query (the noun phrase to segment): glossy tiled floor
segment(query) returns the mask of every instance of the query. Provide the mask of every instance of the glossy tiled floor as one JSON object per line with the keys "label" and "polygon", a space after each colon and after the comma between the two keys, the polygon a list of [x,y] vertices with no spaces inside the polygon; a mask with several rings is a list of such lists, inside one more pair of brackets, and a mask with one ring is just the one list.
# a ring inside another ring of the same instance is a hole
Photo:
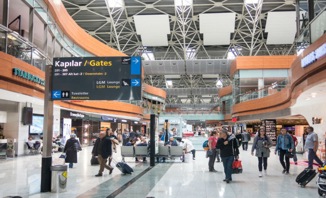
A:
{"label": "glossy tiled floor", "polygon": [[[169,162],[165,163],[161,163],[150,169],[148,163],[135,163],[133,158],[126,158],[127,163],[134,167],[135,173],[126,176],[121,175],[120,171],[115,168],[112,175],[108,175],[107,171],[103,177],[94,177],[98,170],[98,166],[90,166],[90,160],[91,146],[83,149],[79,154],[79,163],[72,169],[68,169],[68,177],[67,192],[57,193],[40,193],[40,181],[41,159],[40,155],[27,156],[4,160],[0,160],[0,197],[13,196],[30,197],[34,198],[67,197],[79,197],[83,198],[90,197],[99,197],[138,198],[153,197],[157,198],[174,197],[200,198],[233,197],[268,197],[272,198],[287,197],[318,197],[316,182],[316,178],[304,188],[299,187],[295,181],[296,175],[304,169],[305,165],[291,165],[290,175],[282,175],[282,168],[274,154],[269,158],[268,175],[261,178],[258,177],[257,162],[257,158],[250,155],[249,151],[241,151],[240,157],[243,162],[244,172],[241,174],[233,176],[233,182],[229,184],[223,182],[224,175],[221,163],[216,163],[214,168],[220,172],[214,173],[208,172],[208,162],[203,151],[198,151],[196,159],[188,163],[183,163],[176,159],[174,163]],[[199,150],[204,139],[201,137],[196,137],[192,139],[196,146]],[[120,161],[118,152],[114,157]],[[54,154],[53,158],[56,159],[59,154]],[[298,154],[299,160],[303,157]]]}

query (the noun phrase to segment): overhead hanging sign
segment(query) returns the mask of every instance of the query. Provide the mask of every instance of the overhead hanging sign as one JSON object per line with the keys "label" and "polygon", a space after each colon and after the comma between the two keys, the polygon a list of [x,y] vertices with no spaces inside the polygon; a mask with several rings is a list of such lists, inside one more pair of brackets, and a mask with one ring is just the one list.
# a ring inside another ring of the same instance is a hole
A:
{"label": "overhead hanging sign", "polygon": [[142,94],[141,96],[142,87],[141,76],[142,70],[141,61],[141,57],[71,57],[67,58],[53,58],[52,77],[52,90],[51,95],[53,100],[141,100]]}

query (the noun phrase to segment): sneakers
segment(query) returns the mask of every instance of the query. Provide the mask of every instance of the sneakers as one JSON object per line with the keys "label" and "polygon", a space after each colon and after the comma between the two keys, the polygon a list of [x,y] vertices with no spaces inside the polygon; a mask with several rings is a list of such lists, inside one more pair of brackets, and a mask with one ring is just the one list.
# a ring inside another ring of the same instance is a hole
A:
{"label": "sneakers", "polygon": [[95,177],[99,177],[103,175],[102,173],[99,173],[95,175]]}
{"label": "sneakers", "polygon": [[287,171],[286,170],[285,175],[289,175],[289,172]]}
{"label": "sneakers", "polygon": [[259,173],[259,177],[262,177],[263,176],[261,170]]}
{"label": "sneakers", "polygon": [[282,172],[282,174],[285,174],[287,171],[284,169]]}

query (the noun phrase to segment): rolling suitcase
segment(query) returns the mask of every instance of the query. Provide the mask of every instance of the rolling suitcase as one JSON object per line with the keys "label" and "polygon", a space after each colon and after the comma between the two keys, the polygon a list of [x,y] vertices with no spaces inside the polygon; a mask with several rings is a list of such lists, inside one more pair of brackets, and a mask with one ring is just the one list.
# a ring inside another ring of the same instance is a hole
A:
{"label": "rolling suitcase", "polygon": [[132,174],[133,170],[129,165],[124,162],[118,162],[116,165],[117,168],[124,174]]}
{"label": "rolling suitcase", "polygon": [[296,181],[301,187],[305,187],[316,175],[317,174],[316,170],[310,169],[305,169],[297,176]]}

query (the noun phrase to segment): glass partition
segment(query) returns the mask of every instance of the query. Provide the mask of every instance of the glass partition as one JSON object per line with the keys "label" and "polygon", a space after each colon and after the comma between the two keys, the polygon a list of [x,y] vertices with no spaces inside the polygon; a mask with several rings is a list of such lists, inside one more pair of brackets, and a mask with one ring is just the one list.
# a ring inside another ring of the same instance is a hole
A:
{"label": "glass partition", "polygon": [[235,103],[239,103],[251,100],[262,98],[267,96],[272,95],[279,92],[285,88],[286,88],[289,83],[288,84],[288,80],[282,80],[284,81],[275,82],[271,84],[271,85],[258,90],[252,90],[245,92],[247,93],[240,94],[235,96]]}

